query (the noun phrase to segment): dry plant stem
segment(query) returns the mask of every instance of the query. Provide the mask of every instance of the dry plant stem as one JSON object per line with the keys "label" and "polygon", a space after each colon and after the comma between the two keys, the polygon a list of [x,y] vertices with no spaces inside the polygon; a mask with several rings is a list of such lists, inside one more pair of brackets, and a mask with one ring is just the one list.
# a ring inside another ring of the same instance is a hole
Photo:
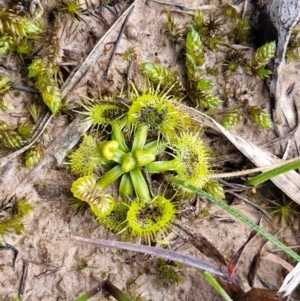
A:
{"label": "dry plant stem", "polygon": [[132,251],[141,253],[145,253],[150,255],[182,263],[189,266],[195,267],[202,270],[205,270],[213,274],[218,275],[226,279],[229,277],[226,272],[219,269],[209,264],[199,260],[193,257],[179,253],[174,251],[137,244],[116,241],[112,241],[99,239],[92,239],[75,236],[72,236],[71,239],[75,240],[75,241],[94,245],[99,246],[110,247]]}
{"label": "dry plant stem", "polygon": [[[281,258],[278,256],[274,254],[267,252],[265,252],[261,254],[261,258],[267,259],[268,260],[279,264],[284,267],[284,268],[290,272],[294,269],[294,267],[286,261]],[[275,250],[272,250],[272,252],[275,252]]]}
{"label": "dry plant stem", "polygon": [[254,203],[243,197],[231,190],[226,190],[226,192],[231,194],[248,204],[255,208],[263,214],[264,214],[265,217],[269,220],[271,220],[271,217],[269,213],[258,205]]}
{"label": "dry plant stem", "polygon": [[23,271],[20,283],[19,290],[19,298],[23,299],[22,298],[23,296],[25,291],[25,287],[26,281],[28,270],[28,263],[27,261],[23,259]]}
{"label": "dry plant stem", "polygon": [[290,163],[294,163],[299,161],[299,165],[300,163],[300,157],[295,157],[297,158],[290,159],[282,162],[271,164],[273,165],[264,166],[257,168],[241,171],[234,172],[228,173],[224,173],[214,174],[209,177],[213,179],[222,178],[238,177],[240,176],[247,175],[258,172],[264,172],[269,171],[276,168],[282,167],[287,164]]}
{"label": "dry plant stem", "polygon": [[102,291],[105,283],[105,281],[101,281],[98,285],[91,290],[87,292],[75,300],[76,301],[85,301],[87,300],[101,291]]}
{"label": "dry plant stem", "polygon": [[106,69],[104,73],[104,76],[107,76],[108,74],[109,69],[113,62],[114,57],[118,46],[120,42],[122,36],[124,32],[130,16],[134,8],[134,4],[130,9],[123,23],[120,31],[116,41],[114,44],[113,50],[110,58]]}
{"label": "dry plant stem", "polygon": [[165,5],[171,6],[177,8],[186,12],[189,11],[193,11],[193,13],[190,14],[193,15],[195,11],[200,10],[206,10],[215,9],[218,7],[215,5],[203,5],[199,6],[196,8],[185,7],[185,6],[177,4],[173,4],[172,2],[167,2],[155,0],[151,0],[151,1],[148,0],[147,2],[153,2]]}
{"label": "dry plant stem", "polygon": [[13,270],[15,268],[15,264],[19,251],[13,246],[9,244],[5,243],[5,245],[4,246],[0,246],[0,251],[5,250],[12,250],[13,254],[12,265]]}

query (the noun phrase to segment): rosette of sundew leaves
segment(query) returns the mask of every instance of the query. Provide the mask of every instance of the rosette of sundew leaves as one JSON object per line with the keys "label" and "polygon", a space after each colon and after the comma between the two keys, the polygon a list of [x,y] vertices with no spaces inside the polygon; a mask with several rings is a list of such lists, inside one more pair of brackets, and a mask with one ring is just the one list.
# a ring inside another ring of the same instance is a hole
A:
{"label": "rosette of sundew leaves", "polygon": [[[71,169],[78,171],[81,169],[81,173],[91,173],[91,169],[92,163],[104,164],[108,166],[115,165],[97,180],[93,175],[84,176],[76,180],[72,185],[71,191],[75,197],[89,204],[91,209],[101,224],[102,224],[110,230],[116,232],[122,232],[126,230],[133,236],[144,237],[148,243],[157,232],[165,229],[175,215],[175,211],[174,206],[171,201],[161,196],[152,199],[148,186],[141,172],[140,168],[155,160],[156,155],[163,151],[165,147],[160,145],[156,140],[143,146],[145,140],[143,136],[146,132],[137,128],[138,134],[133,131],[134,137],[131,150],[126,146],[127,152],[120,149],[118,140],[101,141],[98,145],[92,136],[85,136],[83,141],[78,150],[71,154]],[[105,193],[105,189],[120,177],[119,194],[121,197],[132,196],[134,192],[138,198],[126,206],[115,201],[113,197]],[[125,140],[122,131],[116,126],[113,130],[112,136],[120,140],[123,146]],[[91,156],[86,161],[86,154]],[[82,158],[85,163],[80,162]],[[119,133],[115,133],[118,129]]]}
{"label": "rosette of sundew leaves", "polygon": [[[102,140],[95,135],[85,135],[78,149],[70,155],[70,168],[72,172],[83,176],[72,184],[71,191],[75,197],[87,203],[99,221],[110,230],[116,232],[125,232],[140,239],[144,238],[149,243],[157,233],[167,231],[171,221],[175,218],[176,212],[175,206],[172,201],[160,195],[154,197],[142,172],[149,169],[151,173],[172,172],[193,181],[197,186],[202,187],[209,185],[209,152],[201,141],[199,133],[193,132],[194,125],[191,119],[180,111],[180,104],[176,98],[169,95],[171,88],[159,91],[159,85],[155,90],[152,86],[141,93],[132,84],[130,96],[131,104],[127,101],[122,104],[115,102],[110,98],[102,99],[97,102],[90,101],[84,105],[86,118],[83,122],[93,126],[97,129],[103,128],[110,132],[110,139]],[[106,192],[106,188],[116,182],[119,184],[118,193],[123,205]],[[157,155],[169,156],[171,151],[175,159],[167,161],[156,161]],[[97,171],[100,167],[105,171],[101,177],[97,176]],[[154,170],[157,165],[161,167]]]}

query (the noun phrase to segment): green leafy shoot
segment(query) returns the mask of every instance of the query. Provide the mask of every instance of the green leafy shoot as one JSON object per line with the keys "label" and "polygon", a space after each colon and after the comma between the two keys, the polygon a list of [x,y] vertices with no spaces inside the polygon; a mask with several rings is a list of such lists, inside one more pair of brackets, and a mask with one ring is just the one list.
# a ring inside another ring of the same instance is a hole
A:
{"label": "green leafy shoot", "polygon": [[11,86],[10,82],[10,78],[8,77],[1,77],[0,80],[0,93],[2,94],[8,90],[9,90]]}
{"label": "green leafy shoot", "polygon": [[[159,272],[158,283],[160,286],[168,285],[180,282],[181,278],[179,274],[172,265],[168,264],[168,263],[166,260],[159,258],[157,260],[157,267]],[[178,263],[175,263],[174,266],[179,265]]]}
{"label": "green leafy shoot", "polygon": [[181,26],[180,23],[174,21],[174,19],[171,15],[170,12],[167,12],[167,20],[165,24],[166,27],[165,32],[170,38],[172,42],[176,45],[176,44],[180,44],[180,42],[183,36],[185,31],[184,27]]}
{"label": "green leafy shoot", "polygon": [[293,226],[295,218],[300,215],[299,214],[299,205],[298,205],[293,201],[283,194],[281,200],[270,200],[270,206],[266,207],[272,216],[279,224],[281,229],[282,229],[289,225],[289,226]]}
{"label": "green leafy shoot", "polygon": [[1,111],[12,110],[14,109],[14,106],[5,101],[6,100],[0,99],[0,109]]}
{"label": "green leafy shoot", "polygon": [[264,172],[261,174],[252,178],[244,183],[244,185],[251,186],[257,186],[275,177],[285,173],[291,170],[294,170],[300,167],[300,158],[298,157],[280,167],[275,168],[271,170]]}
{"label": "green leafy shoot", "polygon": [[[0,237],[14,230],[17,234],[21,234],[25,229],[23,219],[28,216],[33,209],[32,205],[29,202],[24,196],[22,199],[16,199],[14,206],[15,210],[13,210],[13,213],[11,217],[0,219]],[[1,213],[1,209],[0,207],[0,211]]]}
{"label": "green leafy shoot", "polygon": [[217,281],[209,272],[201,270],[199,270],[200,273],[219,294],[223,299],[223,300],[228,301],[233,301],[231,298]]}
{"label": "green leafy shoot", "polygon": [[60,8],[59,10],[63,13],[71,17],[71,19],[76,20],[74,19],[79,19],[80,13],[81,13],[81,9],[80,5],[77,0],[64,0],[60,6]]}

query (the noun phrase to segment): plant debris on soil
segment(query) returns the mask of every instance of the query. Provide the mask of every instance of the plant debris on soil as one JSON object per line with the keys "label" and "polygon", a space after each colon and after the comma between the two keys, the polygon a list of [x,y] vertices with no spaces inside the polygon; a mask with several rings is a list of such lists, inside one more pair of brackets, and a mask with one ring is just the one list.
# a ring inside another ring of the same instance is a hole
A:
{"label": "plant debris on soil", "polygon": [[[12,50],[0,56],[0,136],[2,141],[0,149],[0,186],[2,193],[0,204],[0,301],[25,300],[74,300],[107,279],[135,300],[208,300],[212,301],[223,300],[195,269],[134,252],[80,244],[71,240],[72,235],[88,238],[139,242],[139,238],[113,233],[105,229],[87,208],[77,207],[70,189],[77,177],[70,172],[70,155],[82,140],[82,136],[90,131],[90,124],[83,122],[85,98],[99,98],[114,95],[116,102],[121,101],[115,96],[120,94],[128,107],[131,81],[138,91],[143,91],[149,82],[142,68],[142,63],[154,63],[177,73],[174,92],[181,101],[182,112],[191,117],[201,132],[213,158],[210,169],[212,174],[227,173],[265,166],[299,156],[299,133],[298,126],[300,87],[298,79],[300,75],[298,24],[293,27],[290,47],[279,71],[271,63],[258,67],[256,52],[258,46],[253,32],[242,30],[248,26],[253,12],[265,8],[247,1],[237,4],[227,0],[149,1],[67,1],[10,1],[6,0],[0,6],[0,52],[9,44]],[[249,237],[252,229],[204,198],[194,196],[179,200],[176,219],[168,233],[147,242],[198,258],[223,269]],[[247,175],[219,180],[225,192],[224,201],[275,236],[287,246],[297,246],[299,242],[300,177],[298,171],[291,171],[252,189],[243,185],[252,175]],[[235,275],[243,292],[256,288],[247,300],[258,300],[259,288],[278,290],[288,272],[296,263],[257,234],[247,245],[239,259]],[[205,51],[205,80],[201,81],[202,98],[197,101],[186,66],[185,39],[199,11],[203,11],[205,30],[202,34]],[[18,37],[18,47],[13,45],[5,34],[10,30],[1,19],[4,10],[35,22],[42,18],[44,25],[36,37],[17,22],[13,27]],[[289,115],[279,124],[273,124],[270,118],[274,104],[269,99],[284,94],[283,109],[287,104]],[[166,187],[164,174],[149,176],[152,190],[159,191]],[[50,57],[43,69],[51,73],[46,84],[37,66],[42,57]],[[269,89],[274,89],[275,75],[279,78],[276,87],[280,86],[280,94],[270,96]],[[113,300],[101,291],[89,300]],[[249,270],[256,272],[249,285],[247,277]],[[118,196],[118,189],[114,186],[109,189],[113,196]],[[291,300],[300,300],[297,291]],[[260,263],[253,266],[253,258]],[[27,32],[21,37],[22,30]]]}

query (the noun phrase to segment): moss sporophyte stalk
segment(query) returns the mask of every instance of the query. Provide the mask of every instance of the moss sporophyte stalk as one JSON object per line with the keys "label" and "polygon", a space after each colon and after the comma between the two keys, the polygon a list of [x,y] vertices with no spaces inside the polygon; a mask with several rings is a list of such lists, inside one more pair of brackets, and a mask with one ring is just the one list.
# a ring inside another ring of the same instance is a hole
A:
{"label": "moss sporophyte stalk", "polygon": [[[86,118],[83,122],[95,127],[93,134],[84,135],[81,144],[69,157],[69,165],[72,172],[80,176],[72,185],[71,190],[74,196],[89,205],[97,220],[111,231],[124,233],[144,239],[149,243],[156,238],[157,233],[167,233],[171,223],[176,217],[177,210],[175,201],[162,195],[154,195],[149,184],[152,174],[165,173],[175,174],[190,181],[199,187],[204,188],[209,182],[210,152],[201,138],[201,133],[195,128],[191,119],[180,111],[180,101],[174,96],[169,95],[170,90],[161,90],[151,87],[140,93],[132,83],[130,98],[131,102],[116,103],[112,97],[106,98],[110,101],[91,100],[84,106]],[[107,192],[107,188],[112,185],[118,185],[118,196],[112,196]],[[105,139],[99,137],[100,132],[102,137],[105,133],[109,133]]]}

